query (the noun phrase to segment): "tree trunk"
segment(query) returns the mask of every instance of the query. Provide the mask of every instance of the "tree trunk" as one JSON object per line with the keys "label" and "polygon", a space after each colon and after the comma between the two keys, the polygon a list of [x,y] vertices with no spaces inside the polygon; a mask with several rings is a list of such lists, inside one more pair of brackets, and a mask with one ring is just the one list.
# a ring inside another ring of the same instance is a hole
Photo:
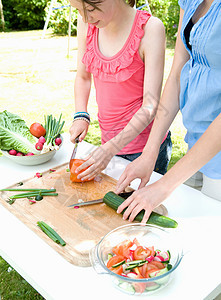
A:
{"label": "tree trunk", "polygon": [[1,26],[4,32],[5,27],[5,23],[4,18],[3,9],[2,0],[0,0],[0,10],[1,22]]}

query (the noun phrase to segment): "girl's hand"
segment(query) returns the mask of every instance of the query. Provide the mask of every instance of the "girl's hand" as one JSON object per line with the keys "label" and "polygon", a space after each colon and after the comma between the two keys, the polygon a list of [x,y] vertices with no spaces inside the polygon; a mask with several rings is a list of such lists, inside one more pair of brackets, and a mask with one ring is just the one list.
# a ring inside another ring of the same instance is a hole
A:
{"label": "girl's hand", "polygon": [[148,186],[136,191],[128,198],[118,207],[117,213],[120,213],[126,208],[122,218],[126,220],[129,216],[129,221],[133,221],[136,216],[140,211],[144,209],[145,211],[144,216],[141,223],[146,224],[147,221],[151,213],[162,201],[166,199],[169,194],[168,190],[167,189],[160,179],[156,182]]}
{"label": "girl's hand", "polygon": [[109,149],[106,142],[106,144],[99,147],[94,151],[90,153],[88,157],[86,157],[86,161],[80,166],[76,169],[76,173],[77,173],[86,168],[89,167],[89,168],[80,174],[79,173],[78,178],[82,179],[82,181],[87,180],[91,180],[103,170],[105,169],[112,158],[114,156]]}
{"label": "girl's hand", "polygon": [[79,136],[79,142],[81,142],[85,137],[87,133],[89,125],[86,121],[82,120],[75,120],[69,130],[70,135],[70,139],[72,143],[74,143],[77,136]]}
{"label": "girl's hand", "polygon": [[120,177],[117,184],[115,192],[118,194],[124,190],[134,179],[139,178],[141,179],[141,182],[138,188],[139,189],[145,186],[149,181],[149,180],[154,168],[154,161],[152,160],[148,160],[142,153],[142,155],[129,164],[126,168],[123,173]]}

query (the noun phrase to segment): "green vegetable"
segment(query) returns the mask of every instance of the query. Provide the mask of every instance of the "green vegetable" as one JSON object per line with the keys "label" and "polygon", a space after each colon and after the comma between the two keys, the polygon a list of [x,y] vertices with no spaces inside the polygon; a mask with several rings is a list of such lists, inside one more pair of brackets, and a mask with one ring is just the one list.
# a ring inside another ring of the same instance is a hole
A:
{"label": "green vegetable", "polygon": [[121,265],[125,263],[125,260],[122,261],[113,265],[112,264],[112,268],[116,268]]}
{"label": "green vegetable", "polygon": [[46,133],[45,137],[46,141],[46,145],[55,145],[55,138],[60,134],[65,122],[66,121],[61,122],[61,118],[62,114],[60,114],[58,122],[55,117],[54,119],[51,114],[46,117],[44,117],[45,119],[45,123],[44,128],[46,129]]}
{"label": "green vegetable", "polygon": [[[168,228],[176,228],[178,224],[176,221],[172,219],[162,215],[152,212],[147,222],[149,224],[157,225],[158,226]],[[103,201],[105,204],[117,211],[118,207],[126,200],[113,192],[111,191],[104,196]],[[142,221],[144,214],[144,210],[142,210],[134,219],[140,222]],[[122,211],[122,215],[123,214],[126,209]]]}
{"label": "green vegetable", "polygon": [[28,127],[23,119],[21,119],[18,115],[14,114],[11,113],[5,110],[5,111],[1,112],[0,115],[0,149],[3,150],[8,151],[12,149],[26,154],[30,152],[36,154],[39,152],[35,149],[36,139],[30,132]]}
{"label": "green vegetable", "polygon": [[42,221],[38,221],[37,223],[38,225],[44,233],[54,241],[57,243],[63,245],[61,246],[65,246],[66,244],[66,243],[57,233],[57,232],[52,229],[49,225]]}

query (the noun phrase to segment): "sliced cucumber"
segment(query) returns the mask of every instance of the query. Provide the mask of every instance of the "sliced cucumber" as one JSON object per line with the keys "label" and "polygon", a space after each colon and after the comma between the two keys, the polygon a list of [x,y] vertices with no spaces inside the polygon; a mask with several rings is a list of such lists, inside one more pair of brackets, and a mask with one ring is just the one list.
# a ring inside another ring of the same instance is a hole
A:
{"label": "sliced cucumber", "polygon": [[150,278],[151,278],[155,277],[160,276],[168,272],[167,266],[166,268],[152,272],[149,274]]}

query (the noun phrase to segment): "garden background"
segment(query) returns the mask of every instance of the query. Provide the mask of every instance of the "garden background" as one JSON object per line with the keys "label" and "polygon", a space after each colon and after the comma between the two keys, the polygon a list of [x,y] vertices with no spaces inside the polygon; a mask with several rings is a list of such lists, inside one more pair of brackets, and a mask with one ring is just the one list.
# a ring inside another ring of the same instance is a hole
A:
{"label": "garden background", "polygon": [[[77,12],[72,10],[70,53],[68,53],[68,44],[69,4],[68,0],[56,0],[53,8],[61,8],[53,10],[46,36],[42,39],[42,31],[51,1],[45,0],[0,0],[3,7],[4,19],[2,13],[0,20],[0,62],[0,111],[7,110],[19,115],[30,125],[35,122],[43,122],[44,115],[51,114],[58,116],[62,113],[65,123],[64,131],[68,132],[73,116],[74,109],[73,86],[76,70],[77,42],[76,38]],[[179,14],[178,1],[152,0],[149,3],[152,14],[160,18],[163,22],[166,30],[167,38],[164,84],[168,76],[172,64]],[[43,299],[17,272],[0,257],[0,298],[5,300],[28,299]],[[173,149],[170,167],[186,153],[186,145],[183,141],[185,130],[179,113],[171,126]],[[90,128],[86,138],[86,141],[100,146],[100,131],[97,119],[97,110],[94,87],[92,90],[89,103],[89,110],[92,120]],[[137,7],[143,6],[146,2],[137,0]]]}

